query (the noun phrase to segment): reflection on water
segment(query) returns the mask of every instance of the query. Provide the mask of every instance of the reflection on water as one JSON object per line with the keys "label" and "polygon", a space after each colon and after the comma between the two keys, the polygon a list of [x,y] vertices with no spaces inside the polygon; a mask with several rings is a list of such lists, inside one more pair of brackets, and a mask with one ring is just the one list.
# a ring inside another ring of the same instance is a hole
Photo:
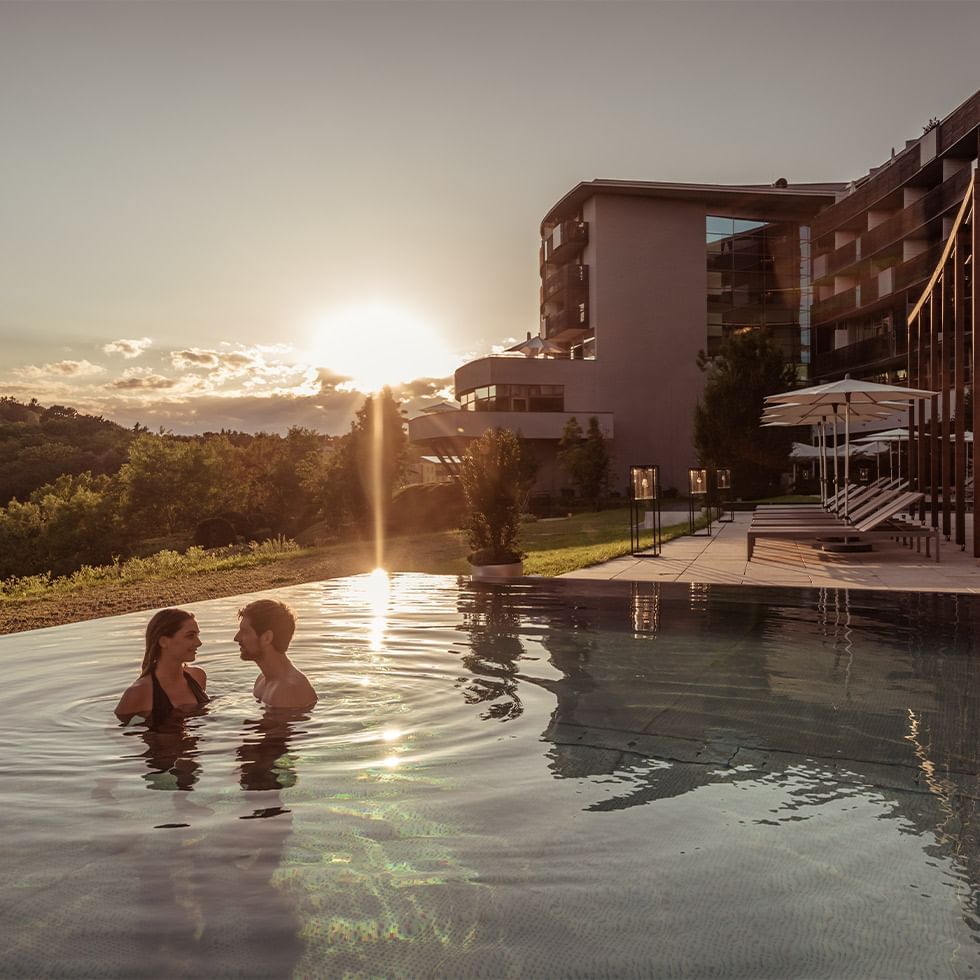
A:
{"label": "reflection on water", "polygon": [[158,728],[139,728],[127,731],[126,735],[141,740],[146,748],[141,755],[149,771],[142,776],[150,789],[171,791],[176,790],[191,791],[197,781],[201,767],[197,759],[199,752],[199,736],[196,731],[189,730],[187,720],[182,717],[174,717]]}
{"label": "reflection on water", "polygon": [[468,650],[461,655],[461,662],[472,675],[460,681],[466,703],[485,705],[479,716],[482,720],[505,720],[519,717],[523,711],[518,682],[518,664],[524,653],[519,637],[520,615],[504,592],[491,588],[463,594],[459,605],[462,616],[461,629],[469,634]]}
{"label": "reflection on water", "polygon": [[301,737],[307,733],[301,729],[302,723],[310,721],[310,710],[276,709],[265,708],[259,718],[245,720],[243,741],[236,751],[240,766],[240,784],[243,790],[258,791],[276,791],[294,786],[297,780],[296,760],[290,749],[290,743],[294,736]]}
{"label": "reflection on water", "polygon": [[[291,653],[321,694],[317,708],[303,712],[263,711],[249,695],[253,675],[229,639],[240,598],[196,604],[210,689],[220,695],[207,712],[156,732],[114,726],[109,713],[146,619],[138,615],[0,639],[0,654],[16,667],[0,697],[0,734],[12,751],[0,764],[6,801],[0,823],[10,855],[0,866],[9,941],[0,952],[0,974],[42,976],[513,976],[588,975],[969,976],[979,968],[978,738],[980,605],[973,597],[566,582],[490,586],[408,575],[313,583],[277,593],[300,612]],[[60,680],[70,668],[78,680],[68,705]],[[99,658],[71,667],[78,649],[105,651]]]}

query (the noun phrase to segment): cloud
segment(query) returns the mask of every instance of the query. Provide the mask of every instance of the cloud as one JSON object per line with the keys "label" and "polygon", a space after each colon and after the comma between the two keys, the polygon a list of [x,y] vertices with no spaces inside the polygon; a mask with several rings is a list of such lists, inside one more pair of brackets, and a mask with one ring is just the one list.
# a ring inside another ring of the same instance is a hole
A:
{"label": "cloud", "polygon": [[102,349],[104,353],[111,354],[117,353],[128,359],[139,357],[153,342],[150,338],[144,337],[140,339],[121,339],[105,344]]}
{"label": "cloud", "polygon": [[451,397],[453,384],[453,377],[443,378],[419,378],[393,387],[393,393],[407,399],[430,399],[434,397]]}
{"label": "cloud", "polygon": [[53,377],[83,377],[103,373],[105,369],[86,360],[64,360],[57,362],[49,363],[41,366],[30,365],[14,370],[14,375],[23,379],[41,379]]}
{"label": "cloud", "polygon": [[[36,396],[42,404],[61,403],[129,425],[138,422],[186,434],[228,428],[249,431],[285,432],[292,425],[306,426],[331,435],[347,432],[354,413],[364,402],[365,392],[344,389],[350,377],[332,368],[316,368],[284,345],[251,345],[218,343],[212,348],[187,347],[159,352],[161,364],[119,364],[123,370],[106,375],[105,369],[85,361],[65,361],[10,370],[0,381],[0,394],[11,394],[25,400]],[[391,388],[409,417],[433,401],[451,397],[451,378],[423,377]],[[88,374],[102,374],[93,383]]]}
{"label": "cloud", "polygon": [[214,368],[218,366],[220,356],[217,352],[192,348],[172,352],[170,356],[172,365],[177,368],[198,367],[207,367]]}
{"label": "cloud", "polygon": [[119,378],[105,385],[107,390],[128,391],[150,390],[157,391],[171,389],[179,384],[176,380],[153,374],[132,376]]}
{"label": "cloud", "polygon": [[325,368],[318,368],[316,371],[318,383],[322,392],[326,392],[338,390],[342,384],[343,385],[351,381],[349,377],[332,371]]}
{"label": "cloud", "polygon": [[195,348],[188,348],[170,352],[171,364],[177,369],[194,368],[206,368],[214,370],[222,370],[228,377],[254,369],[270,368],[258,350],[219,351]]}

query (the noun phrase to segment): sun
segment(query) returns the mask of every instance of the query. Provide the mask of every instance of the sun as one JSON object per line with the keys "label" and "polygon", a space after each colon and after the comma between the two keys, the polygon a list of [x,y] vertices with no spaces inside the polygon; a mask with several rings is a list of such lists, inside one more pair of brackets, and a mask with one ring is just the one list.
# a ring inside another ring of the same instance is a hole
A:
{"label": "sun", "polygon": [[350,379],[339,387],[372,393],[387,385],[393,386],[423,377],[443,378],[452,373],[458,363],[441,334],[431,322],[407,310],[380,303],[370,303],[319,314],[312,319],[307,346],[313,365]]}

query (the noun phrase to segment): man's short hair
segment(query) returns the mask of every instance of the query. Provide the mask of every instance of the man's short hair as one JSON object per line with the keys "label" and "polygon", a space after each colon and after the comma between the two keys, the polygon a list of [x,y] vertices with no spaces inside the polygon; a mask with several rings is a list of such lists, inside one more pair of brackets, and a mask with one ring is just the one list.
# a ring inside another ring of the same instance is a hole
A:
{"label": "man's short hair", "polygon": [[280,653],[285,653],[294,634],[296,622],[295,612],[287,605],[280,601],[267,599],[253,601],[238,611],[239,619],[247,618],[253,629],[260,635],[271,630],[273,635],[273,645]]}

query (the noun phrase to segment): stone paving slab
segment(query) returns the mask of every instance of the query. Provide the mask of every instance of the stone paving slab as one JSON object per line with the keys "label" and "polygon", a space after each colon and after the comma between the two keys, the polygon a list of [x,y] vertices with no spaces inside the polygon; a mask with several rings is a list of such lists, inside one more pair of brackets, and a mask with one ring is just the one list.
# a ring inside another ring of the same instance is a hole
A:
{"label": "stone paving slab", "polygon": [[[753,514],[737,511],[733,522],[714,523],[712,533],[680,537],[664,544],[661,555],[627,556],[568,573],[560,577],[647,582],[659,581],[831,588],[853,588],[951,592],[980,592],[980,569],[972,554],[954,543],[941,540],[939,563],[921,551],[890,541],[875,541],[871,552],[848,555],[821,553],[809,541],[758,540],[751,563],[746,560],[746,534]],[[968,516],[966,539],[972,542],[972,518]]]}

